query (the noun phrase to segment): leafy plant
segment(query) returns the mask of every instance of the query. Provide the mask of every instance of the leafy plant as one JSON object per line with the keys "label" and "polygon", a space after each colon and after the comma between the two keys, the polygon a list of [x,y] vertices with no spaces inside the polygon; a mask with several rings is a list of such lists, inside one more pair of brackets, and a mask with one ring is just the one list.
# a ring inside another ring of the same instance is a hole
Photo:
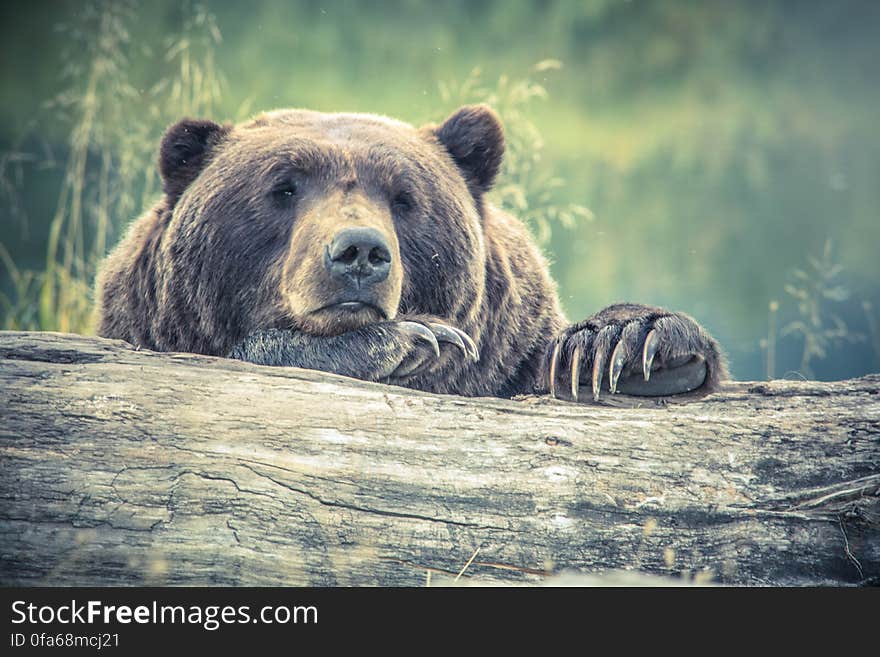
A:
{"label": "leafy plant", "polygon": [[839,279],[844,267],[833,262],[831,240],[826,240],[821,258],[807,256],[808,266],[804,269],[794,269],[792,274],[795,281],[784,286],[786,293],[796,300],[800,318],[785,325],[780,335],[800,335],[804,343],[800,366],[800,372],[809,377],[813,377],[814,373],[810,365],[813,360],[826,358],[830,348],[845,342],[856,342],[864,339],[863,335],[851,331],[844,320],[832,310],[832,304],[846,301],[851,296],[850,291]]}
{"label": "leafy plant", "polygon": [[547,99],[548,93],[544,86],[532,79],[536,75],[559,69],[563,66],[558,60],[548,59],[535,64],[524,77],[514,79],[502,74],[492,87],[483,82],[481,68],[476,68],[460,83],[439,83],[440,98],[446,106],[454,106],[470,103],[486,103],[493,107],[504,119],[506,142],[505,158],[498,185],[494,188],[491,195],[494,202],[527,223],[540,243],[549,242],[554,222],[571,229],[580,220],[593,220],[593,214],[586,206],[575,204],[559,205],[553,200],[558,196],[556,191],[565,185],[565,180],[551,172],[543,161],[544,142],[538,129],[528,116],[528,108],[535,99]]}

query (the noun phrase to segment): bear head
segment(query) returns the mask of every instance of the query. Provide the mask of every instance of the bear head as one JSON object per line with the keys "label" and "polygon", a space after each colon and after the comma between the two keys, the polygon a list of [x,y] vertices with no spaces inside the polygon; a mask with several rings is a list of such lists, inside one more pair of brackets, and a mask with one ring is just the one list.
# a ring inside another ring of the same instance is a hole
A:
{"label": "bear head", "polygon": [[168,129],[161,144],[160,163],[168,221],[161,248],[164,263],[160,276],[161,311],[190,320],[180,331],[199,333],[208,350],[218,354],[257,328],[295,328],[319,335],[332,335],[403,315],[431,315],[470,325],[484,295],[486,260],[483,226],[483,197],[498,173],[504,149],[504,135],[498,117],[487,106],[465,106],[441,124],[418,128],[384,117],[362,114],[330,114],[301,110],[272,111],[236,126],[186,119]]}

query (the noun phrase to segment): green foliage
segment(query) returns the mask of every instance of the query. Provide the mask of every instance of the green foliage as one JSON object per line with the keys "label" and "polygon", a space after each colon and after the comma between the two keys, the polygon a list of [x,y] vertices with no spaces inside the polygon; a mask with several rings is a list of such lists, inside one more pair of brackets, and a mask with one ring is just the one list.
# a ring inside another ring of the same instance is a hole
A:
{"label": "green foliage", "polygon": [[826,240],[821,258],[807,256],[808,265],[805,269],[795,268],[792,273],[795,282],[784,285],[785,292],[796,301],[799,317],[782,328],[781,335],[797,335],[803,339],[803,349],[799,371],[811,379],[815,375],[811,366],[812,360],[826,358],[831,347],[847,342],[856,342],[864,339],[863,335],[851,331],[844,320],[833,310],[834,304],[839,304],[850,298],[852,292],[841,282],[842,265],[835,263],[832,257],[832,241]]}
{"label": "green foliage", "polygon": [[42,273],[28,270],[20,271],[5,247],[0,243],[0,262],[6,270],[12,282],[12,290],[10,295],[0,292],[0,309],[3,319],[2,328],[6,330],[20,330],[24,331],[41,330],[41,325],[38,311],[39,307],[35,301],[39,298],[42,285]]}
{"label": "green foliage", "polygon": [[537,99],[546,100],[549,95],[546,87],[533,79],[536,74],[545,74],[562,68],[562,61],[547,59],[539,62],[530,68],[523,77],[513,78],[503,73],[491,87],[483,83],[481,68],[476,68],[460,82],[440,82],[439,87],[440,99],[445,106],[450,109],[466,104],[485,103],[494,108],[504,119],[506,148],[504,161],[498,182],[491,193],[491,200],[528,224],[541,244],[549,241],[554,222],[568,229],[574,228],[579,220],[593,220],[593,214],[584,205],[573,203],[559,204],[558,193],[566,184],[565,178],[553,174],[552,165],[544,157],[545,144],[540,131],[530,116],[531,103]]}
{"label": "green foliage", "polygon": [[[20,271],[5,247],[0,254],[13,286],[12,295],[3,297],[3,326],[85,333],[91,330],[92,301],[91,290],[98,265],[117,236],[119,217],[135,217],[158,193],[158,178],[153,161],[156,127],[171,122],[181,112],[194,115],[211,113],[221,93],[222,80],[214,64],[213,46],[221,40],[215,20],[202,5],[186,5],[186,16],[179,33],[165,40],[160,71],[166,74],[145,95],[130,83],[130,62],[126,52],[132,47],[130,27],[138,18],[134,3],[106,0],[86,4],[74,23],[59,26],[58,33],[68,44],[63,52],[65,89],[44,104],[45,115],[69,123],[68,152],[56,208],[49,230],[45,266],[42,271]],[[14,185],[4,184],[8,197],[15,198]],[[132,107],[141,107],[141,113],[132,117]]]}

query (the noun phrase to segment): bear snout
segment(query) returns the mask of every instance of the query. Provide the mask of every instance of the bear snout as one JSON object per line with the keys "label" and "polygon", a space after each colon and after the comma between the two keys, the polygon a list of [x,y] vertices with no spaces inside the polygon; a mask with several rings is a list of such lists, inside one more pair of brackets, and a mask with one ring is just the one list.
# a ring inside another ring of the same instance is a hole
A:
{"label": "bear snout", "polygon": [[325,249],[324,265],[331,277],[340,283],[358,290],[380,283],[388,278],[392,263],[391,250],[387,240],[378,230],[368,227],[349,227],[339,231]]}
{"label": "bear snout", "polygon": [[294,323],[307,332],[319,335],[334,335],[353,330],[368,324],[392,319],[396,316],[400,301],[404,273],[397,235],[388,208],[360,192],[332,193],[320,189],[317,197],[298,217],[290,237],[290,245],[281,274],[281,295]]}

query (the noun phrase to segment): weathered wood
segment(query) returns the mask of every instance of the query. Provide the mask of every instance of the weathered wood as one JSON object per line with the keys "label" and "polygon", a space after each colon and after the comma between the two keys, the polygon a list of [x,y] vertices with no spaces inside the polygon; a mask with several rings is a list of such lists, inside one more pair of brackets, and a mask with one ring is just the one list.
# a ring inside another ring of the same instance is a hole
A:
{"label": "weathered wood", "polygon": [[661,575],[695,573],[722,583],[784,585],[880,582],[880,375],[833,383],[805,382],[737,383],[703,399],[667,404],[617,397],[603,404],[575,404],[538,397],[513,401],[439,396],[291,368],[267,368],[211,357],[137,352],[123,342],[60,334],[0,332],[0,584],[424,585],[427,573],[453,577],[478,550],[464,577],[538,581],[546,572],[626,569]]}

